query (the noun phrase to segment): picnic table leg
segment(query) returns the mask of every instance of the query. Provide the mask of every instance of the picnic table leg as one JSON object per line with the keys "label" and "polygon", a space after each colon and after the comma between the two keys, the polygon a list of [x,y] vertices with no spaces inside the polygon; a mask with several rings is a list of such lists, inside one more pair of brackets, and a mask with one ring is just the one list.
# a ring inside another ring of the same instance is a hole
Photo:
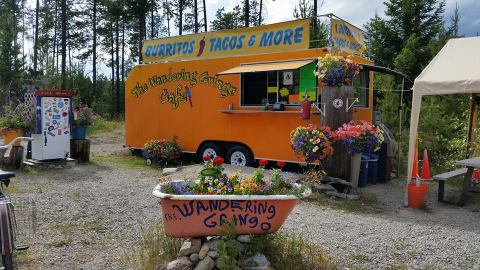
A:
{"label": "picnic table leg", "polygon": [[464,181],[462,191],[460,198],[459,203],[460,206],[464,206],[465,204],[466,197],[470,188],[471,184],[471,180],[474,168],[472,167],[467,167],[468,169],[466,174],[464,178]]}
{"label": "picnic table leg", "polygon": [[444,202],[444,187],[445,181],[440,180],[439,182],[438,180],[438,202]]}

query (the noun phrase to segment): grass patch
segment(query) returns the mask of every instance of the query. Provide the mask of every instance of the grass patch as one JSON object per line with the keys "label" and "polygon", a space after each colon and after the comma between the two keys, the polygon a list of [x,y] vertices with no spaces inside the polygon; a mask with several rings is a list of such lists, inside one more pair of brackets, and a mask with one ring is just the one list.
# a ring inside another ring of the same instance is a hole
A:
{"label": "grass patch", "polygon": [[4,189],[4,191],[7,195],[18,194],[24,194],[28,192],[29,191],[25,189],[21,187],[20,187],[12,180],[7,188]]}
{"label": "grass patch", "polygon": [[337,269],[337,265],[328,258],[320,247],[307,241],[298,235],[285,233],[277,233],[259,237],[257,237],[253,246],[258,250],[257,251],[264,254],[270,261],[274,269],[281,270],[299,269],[308,270]]}
{"label": "grass patch", "polygon": [[98,221],[93,221],[86,224],[85,227],[89,230],[93,231],[97,233],[103,233],[107,230],[106,229],[105,225],[101,222],[97,220]]}
{"label": "grass patch", "polygon": [[157,269],[157,265],[164,265],[173,260],[176,259],[178,251],[179,251],[182,244],[182,239],[172,238],[165,235],[163,227],[162,222],[159,222],[150,228],[146,229],[142,229],[141,235],[140,256],[140,260],[142,265],[142,269],[147,270],[152,270]]}
{"label": "grass patch", "polygon": [[146,165],[146,161],[142,157],[134,156],[127,152],[118,153],[102,156],[91,156],[91,162],[110,167],[120,168],[127,169],[137,169],[154,168],[159,167],[155,165],[150,166]]}
{"label": "grass patch", "polygon": [[367,262],[371,261],[370,257],[368,255],[364,254],[354,254],[351,256],[353,260],[360,262]]}
{"label": "grass patch", "polygon": [[105,133],[109,133],[118,131],[122,131],[124,127],[124,121],[122,120],[107,120],[103,118],[97,118],[92,125],[88,127],[87,132],[88,135],[95,135]]}
{"label": "grass patch", "polygon": [[315,192],[310,196],[304,200],[323,206],[351,213],[353,212],[370,213],[378,213],[383,211],[383,207],[378,201],[375,195],[368,193],[364,192],[360,192],[359,195],[360,196],[358,200],[349,200],[331,197],[326,196],[325,194]]}
{"label": "grass patch", "polygon": [[[254,237],[249,245],[246,245],[244,250],[240,250],[237,245],[234,234],[225,233],[220,239],[218,246],[218,250],[221,270],[239,269],[235,267],[237,262],[241,263],[246,259],[258,252],[264,254],[271,263],[273,268],[279,270],[292,270],[296,269],[307,270],[324,270],[337,269],[337,265],[326,256],[321,248],[303,239],[301,236],[287,233],[278,233]],[[177,258],[177,254],[182,244],[182,240],[165,236],[162,223],[158,222],[155,226],[142,231],[142,237],[140,253],[140,261],[143,269],[147,270],[158,269],[157,267],[166,265],[169,262]]]}
{"label": "grass patch", "polygon": [[57,241],[52,242],[47,245],[50,247],[59,248],[63,247],[68,246],[72,243],[72,241],[69,237],[68,239],[65,239]]}

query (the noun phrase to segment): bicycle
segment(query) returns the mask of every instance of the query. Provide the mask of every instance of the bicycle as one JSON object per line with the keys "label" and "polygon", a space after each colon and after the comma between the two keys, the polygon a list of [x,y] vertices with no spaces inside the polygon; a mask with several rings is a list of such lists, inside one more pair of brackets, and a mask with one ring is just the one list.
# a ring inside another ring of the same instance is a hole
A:
{"label": "bicycle", "polygon": [[[11,172],[7,172],[0,169],[0,250],[2,257],[2,261],[3,269],[8,270],[14,270],[13,255],[13,250],[25,250],[30,247],[26,244],[20,244],[16,245],[15,241],[17,232],[14,208],[11,197],[4,193],[4,188],[9,186],[11,178],[15,177],[15,174]],[[17,141],[32,141],[33,139],[29,137],[17,137],[8,144],[0,146],[0,152],[10,149]]]}

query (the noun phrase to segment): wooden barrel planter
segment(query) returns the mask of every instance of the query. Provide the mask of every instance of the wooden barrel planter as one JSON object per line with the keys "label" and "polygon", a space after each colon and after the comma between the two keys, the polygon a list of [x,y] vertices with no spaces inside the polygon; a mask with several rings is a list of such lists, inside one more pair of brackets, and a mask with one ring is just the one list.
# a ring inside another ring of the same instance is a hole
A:
{"label": "wooden barrel planter", "polygon": [[[352,108],[348,108],[354,100],[354,88],[350,86],[332,87],[326,86],[322,88],[321,95],[321,103],[325,104],[324,113],[321,118],[321,125],[330,127],[332,130],[336,130],[345,123],[352,121],[353,110]],[[334,154],[323,161],[327,174],[330,176],[346,179],[350,179],[350,156],[347,152],[345,146],[338,143],[334,145]]]}

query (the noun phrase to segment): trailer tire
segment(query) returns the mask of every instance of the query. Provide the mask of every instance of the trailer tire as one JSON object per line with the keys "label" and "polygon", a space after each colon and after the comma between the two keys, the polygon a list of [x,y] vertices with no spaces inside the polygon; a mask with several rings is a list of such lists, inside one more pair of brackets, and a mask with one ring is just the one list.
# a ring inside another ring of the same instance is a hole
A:
{"label": "trailer tire", "polygon": [[231,164],[232,165],[245,167],[243,166],[252,166],[254,162],[254,158],[252,154],[249,149],[243,146],[234,146],[229,149],[227,156],[227,163]]}
{"label": "trailer tire", "polygon": [[210,142],[206,142],[208,143],[203,144],[199,151],[198,152],[199,157],[201,158],[208,155],[209,156],[213,156],[214,157],[218,156],[223,157],[223,153],[219,145],[215,143]]}

